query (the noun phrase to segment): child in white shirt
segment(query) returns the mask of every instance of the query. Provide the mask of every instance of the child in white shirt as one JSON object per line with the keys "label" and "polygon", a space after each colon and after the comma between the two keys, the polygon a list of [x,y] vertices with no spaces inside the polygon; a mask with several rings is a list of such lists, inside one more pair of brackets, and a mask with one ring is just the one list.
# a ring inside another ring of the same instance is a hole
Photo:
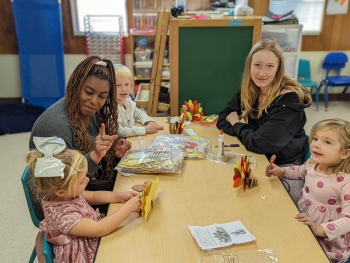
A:
{"label": "child in white shirt", "polygon": [[[125,66],[120,64],[116,64],[118,65],[114,65],[116,76],[117,95],[118,111],[118,122],[119,126],[118,135],[121,137],[127,137],[143,135],[154,133],[158,132],[158,130],[162,130],[164,127],[158,124],[142,110],[137,108],[135,102],[130,99],[130,94],[133,87],[133,83],[131,71]],[[143,126],[132,126],[134,118],[136,122],[140,122]]]}

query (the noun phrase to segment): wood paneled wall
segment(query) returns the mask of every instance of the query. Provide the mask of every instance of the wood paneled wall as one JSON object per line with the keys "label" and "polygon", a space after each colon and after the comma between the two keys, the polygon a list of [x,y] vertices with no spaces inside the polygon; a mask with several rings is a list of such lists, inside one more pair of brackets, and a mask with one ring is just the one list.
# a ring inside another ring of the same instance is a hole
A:
{"label": "wood paneled wall", "polygon": [[[341,50],[343,51],[350,50],[350,13],[343,15],[327,15],[325,14],[326,7],[324,11],[324,16],[322,30],[320,35],[312,36],[303,36],[302,40],[302,44],[301,51],[332,51]],[[258,15],[262,16],[268,9],[269,4],[269,0],[249,0],[249,4],[254,10],[254,15]],[[325,6],[325,8],[327,4],[327,0]]]}
{"label": "wood paneled wall", "polygon": [[[11,2],[10,0],[0,0],[1,19],[3,23],[0,23],[0,54],[18,54],[18,46],[15,25],[12,9]],[[85,43],[85,36],[74,36],[73,32],[71,14],[70,8],[70,4],[69,0],[61,0],[62,8],[62,21],[63,27],[64,49],[65,54],[86,54]]]}
{"label": "wood paneled wall", "polygon": [[[346,50],[350,50],[350,17],[349,13],[346,15],[324,15],[322,34],[315,36],[303,36],[302,43],[302,51],[323,51]],[[11,0],[0,0],[1,19],[0,28],[0,54],[18,54],[18,48],[17,39],[11,3]],[[86,53],[84,36],[74,36],[73,32],[70,5],[69,0],[62,0],[62,16],[63,26],[64,48],[65,54],[84,54]],[[249,4],[254,10],[254,15],[263,15],[268,9],[269,0],[249,0]],[[209,8],[209,0],[188,0],[188,8],[191,10],[201,10]],[[126,40],[126,53],[128,54],[132,53],[130,46],[129,39]],[[131,15],[129,15],[129,25],[131,22]],[[131,13],[131,9],[129,4],[129,14]]]}

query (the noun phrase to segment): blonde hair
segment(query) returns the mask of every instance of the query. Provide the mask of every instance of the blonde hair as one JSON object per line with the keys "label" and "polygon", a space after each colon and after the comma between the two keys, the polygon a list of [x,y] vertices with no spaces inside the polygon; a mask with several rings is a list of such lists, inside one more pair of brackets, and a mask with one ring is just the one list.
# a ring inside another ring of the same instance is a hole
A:
{"label": "blonde hair", "polygon": [[[341,145],[341,151],[348,149],[350,149],[350,123],[344,120],[336,118],[337,119],[329,119],[323,120],[315,124],[312,128],[310,134],[309,141],[310,145],[313,139],[313,138],[318,131],[325,130],[331,130],[337,133],[339,137],[339,141]],[[343,159],[339,163],[332,167],[334,173],[336,174],[341,173],[345,173],[350,174],[350,157]],[[310,163],[314,163],[311,156]]]}
{"label": "blonde hair", "polygon": [[121,64],[114,64],[115,75],[117,77],[115,78],[128,77],[130,78],[130,81],[132,81],[132,74],[129,68]]}
{"label": "blonde hair", "polygon": [[29,169],[31,176],[31,187],[35,187],[32,192],[36,194],[37,201],[41,201],[40,199],[46,194],[50,196],[54,196],[56,190],[67,190],[68,194],[72,194],[71,190],[73,185],[77,184],[78,173],[87,171],[87,161],[83,155],[79,151],[66,149],[60,153],[54,156],[54,157],[62,162],[65,166],[63,171],[64,177],[62,180],[60,176],[54,177],[35,177],[34,174],[36,163],[38,158],[42,158],[44,155],[37,150],[30,151],[26,158],[27,165]]}
{"label": "blonde hair", "polygon": [[[312,104],[312,98],[308,91],[304,88],[295,80],[285,74],[283,51],[277,42],[267,39],[262,39],[253,46],[247,57],[241,85],[241,90],[242,118],[250,117],[253,118],[260,118],[265,110],[266,113],[271,103],[279,96],[284,89],[290,90],[298,94],[299,102],[308,105]],[[261,105],[258,110],[254,109],[255,106],[260,94],[260,89],[256,86],[251,77],[251,68],[252,58],[254,54],[262,50],[272,51],[276,56],[278,60],[278,65],[275,77],[272,82],[267,95],[267,99],[265,103]]]}

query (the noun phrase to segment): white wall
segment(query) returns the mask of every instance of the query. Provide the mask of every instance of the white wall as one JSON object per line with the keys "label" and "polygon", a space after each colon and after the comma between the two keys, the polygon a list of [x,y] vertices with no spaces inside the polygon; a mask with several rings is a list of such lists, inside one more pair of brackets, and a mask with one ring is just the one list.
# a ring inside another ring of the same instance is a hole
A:
{"label": "white wall", "polygon": [[[19,55],[0,55],[0,98],[21,98],[20,66],[19,65]],[[301,52],[300,58],[309,60],[311,65],[311,74],[312,78],[316,83],[320,83],[323,78],[325,74],[325,70],[323,70],[321,66],[324,58],[328,52],[320,51],[315,52]],[[66,83],[74,69],[80,62],[86,58],[85,54],[77,55],[64,55],[65,73]],[[126,64],[131,70],[132,66],[132,55],[128,54],[130,55],[126,55]],[[342,70],[342,75],[350,75],[350,62],[348,62],[346,68]],[[328,93],[341,93],[342,88],[330,88]],[[345,52],[350,59],[350,51],[345,51]],[[323,90],[320,91],[323,93]]]}
{"label": "white wall", "polygon": [[[22,98],[21,91],[20,66],[19,57],[18,55],[0,55],[0,98]],[[66,83],[67,83],[71,74],[78,64],[86,58],[86,54],[79,54],[77,55],[64,55],[65,79]],[[125,58],[126,64],[131,70],[132,60],[132,56],[127,54]]]}

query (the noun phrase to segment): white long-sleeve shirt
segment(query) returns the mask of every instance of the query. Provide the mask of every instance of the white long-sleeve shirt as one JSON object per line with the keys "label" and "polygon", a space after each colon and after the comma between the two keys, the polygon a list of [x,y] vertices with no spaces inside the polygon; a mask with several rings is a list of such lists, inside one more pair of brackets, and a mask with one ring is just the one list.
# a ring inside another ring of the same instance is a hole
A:
{"label": "white long-sleeve shirt", "polygon": [[154,121],[152,118],[147,115],[147,113],[142,110],[137,108],[135,102],[129,99],[128,99],[124,101],[124,107],[118,104],[118,120],[119,128],[118,133],[119,137],[130,137],[134,136],[145,135],[146,133],[146,129],[145,127],[133,126],[134,120],[139,123],[143,124],[150,121]]}

